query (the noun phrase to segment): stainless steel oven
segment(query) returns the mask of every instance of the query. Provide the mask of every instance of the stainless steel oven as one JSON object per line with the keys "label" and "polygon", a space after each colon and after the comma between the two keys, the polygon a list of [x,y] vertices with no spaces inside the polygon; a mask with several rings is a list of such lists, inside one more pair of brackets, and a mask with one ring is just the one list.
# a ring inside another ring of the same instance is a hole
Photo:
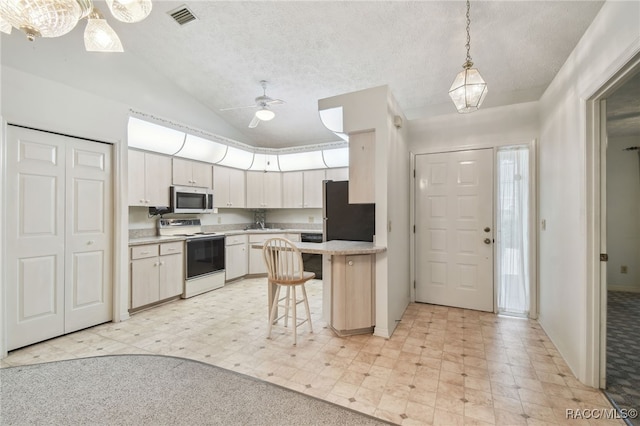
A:
{"label": "stainless steel oven", "polygon": [[199,236],[188,237],[185,241],[186,245],[186,250],[185,259],[186,263],[185,272],[185,287],[183,297],[189,297],[222,287],[225,280],[225,237],[222,235],[203,235]]}

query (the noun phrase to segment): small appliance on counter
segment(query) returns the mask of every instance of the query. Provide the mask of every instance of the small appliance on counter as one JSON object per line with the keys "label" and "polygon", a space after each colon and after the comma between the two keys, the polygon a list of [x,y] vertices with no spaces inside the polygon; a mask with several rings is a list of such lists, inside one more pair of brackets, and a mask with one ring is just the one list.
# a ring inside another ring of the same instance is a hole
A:
{"label": "small appliance on counter", "polygon": [[212,290],[223,287],[225,282],[225,235],[203,232],[200,219],[159,219],[157,223],[158,235],[163,236],[185,236],[185,280],[183,298],[188,298]]}

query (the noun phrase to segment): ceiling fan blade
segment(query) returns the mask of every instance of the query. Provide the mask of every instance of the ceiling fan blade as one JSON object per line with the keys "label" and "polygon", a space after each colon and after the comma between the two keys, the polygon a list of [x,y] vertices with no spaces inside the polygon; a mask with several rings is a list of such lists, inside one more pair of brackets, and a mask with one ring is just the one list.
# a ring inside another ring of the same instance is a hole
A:
{"label": "ceiling fan blade", "polygon": [[254,114],[254,116],[248,126],[250,128],[254,128],[258,125],[261,120],[256,116]]}
{"label": "ceiling fan blade", "polygon": [[254,108],[258,106],[254,104],[254,105],[245,106],[233,107],[220,109],[220,111],[226,111],[240,109],[250,108]]}
{"label": "ceiling fan blade", "polygon": [[268,105],[272,105],[283,104],[286,102],[280,99],[273,99],[265,103]]}

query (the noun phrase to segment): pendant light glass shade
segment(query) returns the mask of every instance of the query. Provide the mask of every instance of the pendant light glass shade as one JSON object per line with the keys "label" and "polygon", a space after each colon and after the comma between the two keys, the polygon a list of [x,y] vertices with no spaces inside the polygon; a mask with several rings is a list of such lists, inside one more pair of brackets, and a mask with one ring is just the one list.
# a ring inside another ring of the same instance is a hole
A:
{"label": "pendant light glass shade", "polygon": [[255,116],[259,119],[263,121],[268,121],[272,120],[275,116],[275,113],[265,107],[263,107],[263,108],[257,111],[256,110]]}
{"label": "pendant light glass shade", "polygon": [[478,110],[482,103],[488,91],[487,85],[476,68],[472,68],[473,64],[471,61],[464,64],[464,70],[459,73],[455,78],[453,84],[449,90],[449,94],[455,105],[459,113],[468,113]]}
{"label": "pendant light glass shade", "polygon": [[7,34],[11,34],[12,26],[10,23],[0,16],[0,31]]}
{"label": "pendant light glass shade", "polygon": [[69,33],[76,25],[78,20],[89,14],[93,6],[90,0],[23,0],[19,1],[13,0],[0,0],[0,15],[12,25],[26,33],[28,39],[32,41],[37,37],[57,37]]}
{"label": "pendant light glass shade", "polygon": [[130,23],[138,22],[146,18],[150,13],[152,9],[152,4],[151,0],[106,0],[108,7],[115,18],[123,22]]}
{"label": "pendant light glass shade", "polygon": [[103,17],[96,7],[87,18],[88,22],[84,34],[84,43],[87,51],[100,52],[123,52],[123,47],[119,37]]}

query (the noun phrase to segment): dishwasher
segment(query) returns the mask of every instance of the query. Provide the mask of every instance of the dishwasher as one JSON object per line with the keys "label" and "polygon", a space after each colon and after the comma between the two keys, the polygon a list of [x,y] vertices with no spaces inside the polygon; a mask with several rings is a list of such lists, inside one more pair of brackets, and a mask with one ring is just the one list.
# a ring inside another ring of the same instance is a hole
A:
{"label": "dishwasher", "polygon": [[[302,255],[304,266],[304,270],[310,272],[314,272],[317,279],[322,279],[322,255],[318,254],[314,254],[302,253]],[[323,237],[322,233],[301,233],[301,242],[314,243],[323,243]]]}

